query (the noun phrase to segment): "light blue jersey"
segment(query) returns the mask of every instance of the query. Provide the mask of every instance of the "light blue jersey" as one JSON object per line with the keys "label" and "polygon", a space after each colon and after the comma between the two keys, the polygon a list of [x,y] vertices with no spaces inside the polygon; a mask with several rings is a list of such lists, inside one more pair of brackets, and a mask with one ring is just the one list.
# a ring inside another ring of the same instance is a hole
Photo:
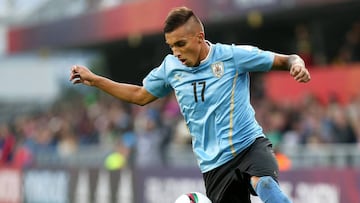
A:
{"label": "light blue jersey", "polygon": [[270,71],[274,58],[274,54],[268,51],[264,51],[252,46],[245,46],[227,45],[219,44],[211,44],[208,57],[197,67],[190,67],[184,66],[174,55],[168,55],[164,60],[160,66],[152,70],[142,82],[147,91],[157,97],[164,97],[174,90],[176,97],[190,133],[192,137],[192,145],[201,171],[206,172],[215,168],[229,161],[253,143],[257,137],[264,136],[262,129],[255,119],[255,113],[250,103],[249,84],[250,83],[249,72]]}

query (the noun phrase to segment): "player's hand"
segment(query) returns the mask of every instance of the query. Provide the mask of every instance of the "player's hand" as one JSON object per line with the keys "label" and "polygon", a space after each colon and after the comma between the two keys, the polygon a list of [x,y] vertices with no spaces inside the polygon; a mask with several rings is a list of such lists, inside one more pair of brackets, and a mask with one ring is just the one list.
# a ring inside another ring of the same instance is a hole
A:
{"label": "player's hand", "polygon": [[305,66],[304,64],[300,63],[295,63],[297,64],[293,64],[290,69],[290,74],[296,81],[301,82],[305,82],[303,83],[310,81],[311,77],[309,72]]}
{"label": "player's hand", "polygon": [[79,65],[76,65],[72,66],[69,80],[74,84],[78,84],[80,83],[91,86],[93,85],[93,82],[96,77],[96,75],[90,71],[87,67]]}

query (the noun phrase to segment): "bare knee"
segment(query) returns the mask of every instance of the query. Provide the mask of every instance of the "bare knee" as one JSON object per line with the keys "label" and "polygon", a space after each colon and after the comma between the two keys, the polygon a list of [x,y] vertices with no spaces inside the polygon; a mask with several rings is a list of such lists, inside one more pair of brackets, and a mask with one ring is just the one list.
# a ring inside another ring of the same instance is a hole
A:
{"label": "bare knee", "polygon": [[251,178],[251,184],[254,190],[255,190],[258,182],[260,178],[261,177],[253,176]]}

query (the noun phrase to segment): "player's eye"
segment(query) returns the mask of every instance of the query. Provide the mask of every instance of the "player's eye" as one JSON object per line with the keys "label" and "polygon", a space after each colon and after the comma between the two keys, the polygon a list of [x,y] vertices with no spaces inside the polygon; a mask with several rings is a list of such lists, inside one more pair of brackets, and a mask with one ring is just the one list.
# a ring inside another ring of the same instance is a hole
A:
{"label": "player's eye", "polygon": [[186,45],[186,41],[179,41],[175,43],[174,46],[177,47],[182,47]]}
{"label": "player's eye", "polygon": [[182,47],[186,45],[186,42],[185,41],[181,41],[180,43],[179,41],[178,47]]}

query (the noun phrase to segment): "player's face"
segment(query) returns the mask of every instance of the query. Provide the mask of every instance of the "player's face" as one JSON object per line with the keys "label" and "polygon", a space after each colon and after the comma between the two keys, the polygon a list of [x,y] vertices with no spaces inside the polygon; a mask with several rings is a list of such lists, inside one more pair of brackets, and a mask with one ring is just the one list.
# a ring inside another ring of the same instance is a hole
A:
{"label": "player's face", "polygon": [[184,25],[178,28],[172,32],[165,34],[166,43],[170,46],[174,56],[175,56],[185,65],[189,67],[199,66],[201,59],[202,61],[201,54],[201,50],[203,39],[204,34],[201,32],[196,33]]}

